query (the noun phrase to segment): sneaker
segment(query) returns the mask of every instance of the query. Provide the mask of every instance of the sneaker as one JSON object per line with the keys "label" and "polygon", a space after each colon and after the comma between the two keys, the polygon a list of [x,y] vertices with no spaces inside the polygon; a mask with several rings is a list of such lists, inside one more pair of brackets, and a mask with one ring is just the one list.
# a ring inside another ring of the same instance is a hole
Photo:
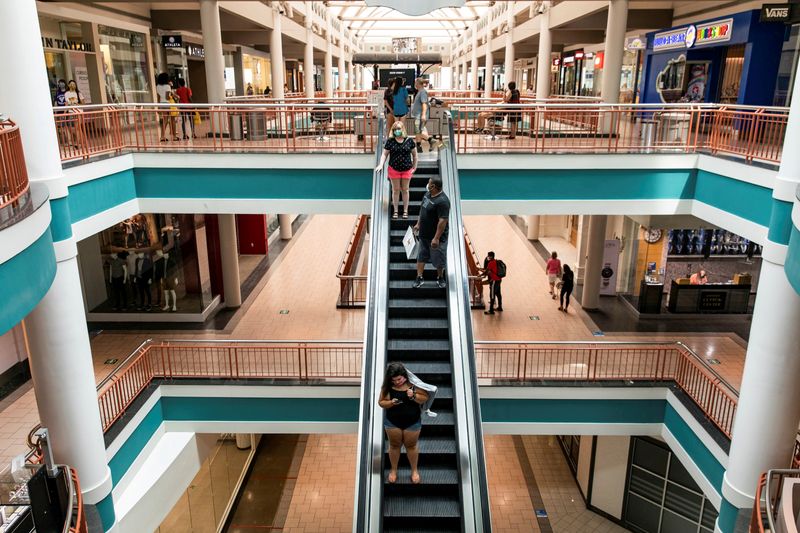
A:
{"label": "sneaker", "polygon": [[503,312],[503,308],[502,307],[498,307],[496,310],[496,311],[501,312]]}
{"label": "sneaker", "polygon": [[495,313],[495,311],[490,309],[489,311],[484,311],[484,314],[487,315],[494,315]]}
{"label": "sneaker", "polygon": [[446,280],[445,278],[438,278],[437,281],[437,287],[441,289],[445,289],[447,285]]}
{"label": "sneaker", "polygon": [[415,280],[412,286],[412,288],[416,289],[421,287],[424,283],[424,281],[423,277],[418,276]]}

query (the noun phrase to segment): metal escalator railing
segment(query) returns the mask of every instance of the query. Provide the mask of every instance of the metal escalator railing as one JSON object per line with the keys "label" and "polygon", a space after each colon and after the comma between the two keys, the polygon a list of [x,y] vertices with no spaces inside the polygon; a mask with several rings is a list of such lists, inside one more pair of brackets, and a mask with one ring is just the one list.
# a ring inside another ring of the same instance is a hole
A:
{"label": "metal escalator railing", "polygon": [[[463,237],[464,229],[460,201],[460,189],[455,150],[451,148],[440,153],[441,173],[445,191],[451,202],[449,224],[451,237],[447,252],[447,265],[448,300],[453,372],[453,394],[457,428],[463,524],[463,530],[469,532],[491,531],[491,523],[478,389],[471,316],[471,301],[469,293],[468,270],[466,262],[467,253]],[[452,116],[448,116],[448,132],[452,148],[455,140]]]}
{"label": "metal escalator railing", "polygon": [[[357,464],[354,521],[353,532],[372,532],[380,530],[382,515],[382,464],[383,444],[382,411],[377,404],[377,391],[382,381],[386,358],[388,287],[389,243],[387,239],[374,237],[388,235],[390,221],[388,213],[389,197],[389,185],[384,168],[373,174],[373,196],[370,233],[373,237],[370,241],[364,345],[362,371],[362,394],[359,412],[358,460]],[[379,118],[376,157],[376,164],[383,149],[384,129],[384,117]]]}

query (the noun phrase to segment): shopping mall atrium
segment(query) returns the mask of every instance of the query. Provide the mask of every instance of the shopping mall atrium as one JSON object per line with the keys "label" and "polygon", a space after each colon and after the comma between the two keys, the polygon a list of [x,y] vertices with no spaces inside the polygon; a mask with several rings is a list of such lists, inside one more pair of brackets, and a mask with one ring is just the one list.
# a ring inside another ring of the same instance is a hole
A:
{"label": "shopping mall atrium", "polygon": [[0,507],[0,533],[473,532],[795,533],[800,518],[800,0],[783,3],[743,0],[339,0],[317,1],[219,0],[0,0]]}

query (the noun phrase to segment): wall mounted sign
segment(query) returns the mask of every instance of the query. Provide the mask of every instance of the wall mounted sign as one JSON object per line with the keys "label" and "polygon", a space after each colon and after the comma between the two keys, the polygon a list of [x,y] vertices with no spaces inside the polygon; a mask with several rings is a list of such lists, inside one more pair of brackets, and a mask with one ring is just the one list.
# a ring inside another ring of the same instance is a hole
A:
{"label": "wall mounted sign", "polygon": [[182,39],[182,35],[162,35],[162,47],[170,49],[179,49],[183,47]]}
{"label": "wall mounted sign", "polygon": [[646,41],[640,36],[635,36],[631,37],[626,37],[625,42],[625,49],[630,51],[635,50],[642,50],[646,48]]}
{"label": "wall mounted sign", "polygon": [[136,33],[132,32],[129,38],[129,43],[132,48],[144,48],[145,46],[144,34],[140,33]]}
{"label": "wall mounted sign", "polygon": [[559,58],[553,58],[552,63],[552,65],[557,67],[558,66],[561,64],[561,59]]}
{"label": "wall mounted sign", "polygon": [[687,27],[686,44],[687,48],[693,46],[699,46],[729,41],[732,36],[733,22],[732,18],[721,20],[696,26],[696,36],[692,40],[690,45],[690,31],[694,26]]}
{"label": "wall mounted sign", "polygon": [[594,60],[594,65],[596,69],[602,69],[604,65],[604,52],[599,52],[595,55]]}
{"label": "wall mounted sign", "polygon": [[681,48],[685,48],[686,32],[687,28],[681,28],[679,29],[666,31],[655,34],[653,42],[653,50],[664,50]]}
{"label": "wall mounted sign", "polygon": [[583,51],[576,51],[574,56],[576,60],[580,60],[584,59],[585,55]]}
{"label": "wall mounted sign", "polygon": [[194,45],[186,45],[186,51],[189,56],[192,57],[204,59],[205,55],[204,48],[200,46]]}
{"label": "wall mounted sign", "polygon": [[51,48],[74,51],[87,52],[94,52],[92,44],[83,42],[46,37],[41,37],[43,48]]}
{"label": "wall mounted sign", "polygon": [[784,4],[767,4],[763,5],[760,14],[760,22],[786,22],[790,20],[790,16],[791,8],[790,4]]}
{"label": "wall mounted sign", "polygon": [[575,57],[573,56],[567,56],[562,58],[562,62],[566,65],[574,63],[575,59]]}

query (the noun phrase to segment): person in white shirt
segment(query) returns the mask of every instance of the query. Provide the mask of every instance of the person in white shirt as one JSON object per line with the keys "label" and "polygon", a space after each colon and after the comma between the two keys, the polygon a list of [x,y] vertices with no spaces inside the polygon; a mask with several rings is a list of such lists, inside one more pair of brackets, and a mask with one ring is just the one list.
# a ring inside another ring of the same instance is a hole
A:
{"label": "person in white shirt", "polygon": [[[66,130],[68,137],[68,141],[75,149],[79,148],[79,132],[81,124],[80,109],[72,109],[70,112],[69,118],[65,118]],[[70,80],[67,84],[67,89],[63,96],[64,103],[65,107],[78,106],[85,102],[74,80]]]}
{"label": "person in white shirt", "polygon": [[[173,94],[171,83],[168,74],[164,72],[158,75],[156,89],[158,103],[161,104],[173,103],[178,101],[177,96]],[[169,125],[171,134],[174,140],[180,140],[176,134],[176,125],[171,109],[160,108],[158,112],[161,124],[160,133],[160,142],[168,142],[167,136],[165,136],[167,125]]]}

